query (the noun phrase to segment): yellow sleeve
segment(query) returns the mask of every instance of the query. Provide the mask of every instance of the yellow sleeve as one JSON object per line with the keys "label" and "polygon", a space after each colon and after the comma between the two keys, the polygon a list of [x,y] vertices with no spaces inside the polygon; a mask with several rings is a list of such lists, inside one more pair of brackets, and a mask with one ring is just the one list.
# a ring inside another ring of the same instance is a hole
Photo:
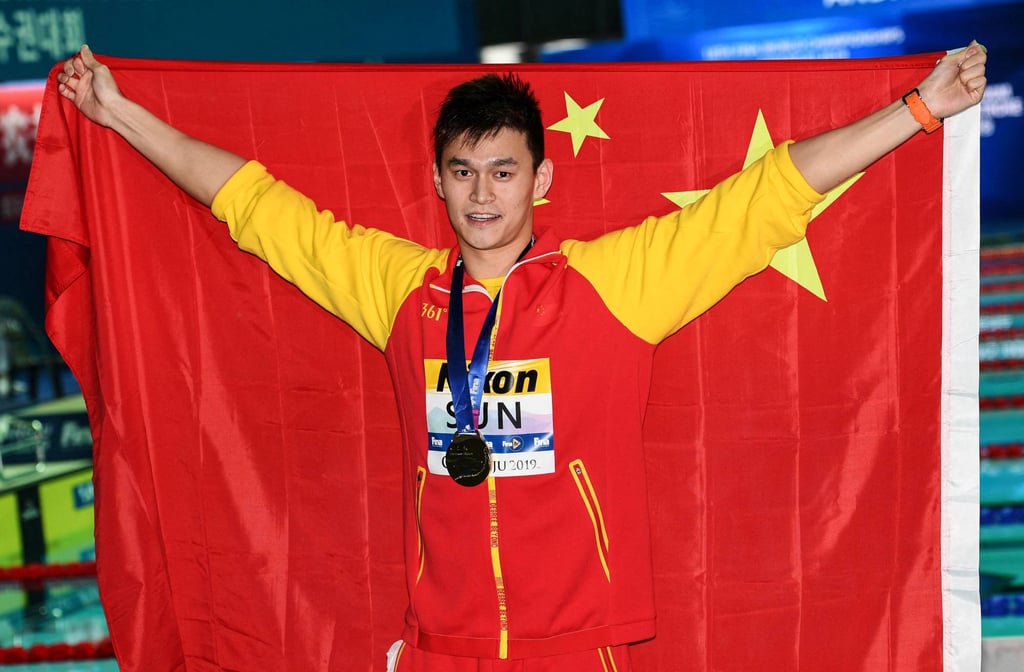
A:
{"label": "yellow sleeve", "polygon": [[768,266],[776,250],[802,239],[813,207],[824,197],[809,186],[791,161],[786,142],[747,168],[723,181],[696,203],[660,218],[650,217],[637,226],[611,232],[592,241],[565,241],[562,246],[569,264],[589,280],[618,319],[636,335],[651,343],[659,342],[715,304],[738,283]]}
{"label": "yellow sleeve", "polygon": [[422,283],[424,275],[430,267],[443,269],[447,259],[448,250],[431,250],[383,231],[338,222],[329,210],[320,211],[310,199],[281,181],[272,177],[260,163],[251,161],[234,174],[217,194],[211,206],[214,216],[227,223],[231,235],[241,248],[263,259],[278,273],[323,307],[349,324],[379,349],[385,347],[397,313],[404,300]]}

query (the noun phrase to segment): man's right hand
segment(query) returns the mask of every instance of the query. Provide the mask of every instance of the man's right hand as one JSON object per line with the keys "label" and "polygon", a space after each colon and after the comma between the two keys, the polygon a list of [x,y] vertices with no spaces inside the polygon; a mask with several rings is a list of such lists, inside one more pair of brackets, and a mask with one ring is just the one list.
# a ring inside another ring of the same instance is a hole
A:
{"label": "man's right hand", "polygon": [[187,193],[206,206],[210,206],[215,195],[227,180],[245,163],[245,159],[233,153],[190,136],[172,127],[138,104],[123,95],[108,67],[97,60],[87,45],[83,45],[80,52],[65,62],[63,68],[57,75],[59,93],[72,102],[91,121],[115,131]]}
{"label": "man's right hand", "polygon": [[80,51],[64,63],[63,70],[57,76],[59,93],[73,102],[85,116],[96,123],[108,127],[112,126],[111,106],[124,97],[108,67],[99,62],[87,45],[83,45]]}

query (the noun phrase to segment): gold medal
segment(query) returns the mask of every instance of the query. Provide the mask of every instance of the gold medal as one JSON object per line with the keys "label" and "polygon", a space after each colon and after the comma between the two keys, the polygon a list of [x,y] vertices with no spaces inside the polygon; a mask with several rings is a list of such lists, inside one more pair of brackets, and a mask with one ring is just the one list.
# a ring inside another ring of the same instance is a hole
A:
{"label": "gold medal", "polygon": [[491,453],[486,443],[479,433],[458,433],[453,438],[446,451],[443,463],[452,479],[458,484],[469,487],[482,483],[487,477],[491,468]]}

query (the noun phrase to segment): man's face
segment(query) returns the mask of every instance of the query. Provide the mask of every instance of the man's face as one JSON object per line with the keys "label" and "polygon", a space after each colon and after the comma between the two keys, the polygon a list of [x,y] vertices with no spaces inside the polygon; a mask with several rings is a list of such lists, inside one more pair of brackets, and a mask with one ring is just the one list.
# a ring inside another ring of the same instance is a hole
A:
{"label": "man's face", "polygon": [[552,164],[546,158],[535,171],[523,133],[504,129],[470,147],[460,139],[444,149],[439,166],[434,166],[434,181],[438,194],[445,202],[447,213],[459,242],[468,272],[479,278],[503,276],[515,261],[532,236],[533,201],[545,195],[551,183]]}

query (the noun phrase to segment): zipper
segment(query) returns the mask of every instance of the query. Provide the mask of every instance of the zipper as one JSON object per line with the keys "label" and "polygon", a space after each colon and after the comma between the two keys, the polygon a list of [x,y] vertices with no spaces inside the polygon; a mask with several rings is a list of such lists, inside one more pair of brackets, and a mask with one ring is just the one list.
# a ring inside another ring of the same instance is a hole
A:
{"label": "zipper", "polygon": [[[499,659],[508,659],[509,624],[506,594],[501,566],[500,555],[498,515],[496,488],[496,479],[492,473],[487,479],[489,503],[490,537],[492,568],[495,580],[499,613]],[[499,290],[498,298],[499,302],[494,325],[490,335],[489,344],[489,361],[494,362],[494,350],[496,338],[500,328],[504,293]],[[521,265],[534,262],[538,259],[553,253],[547,253],[538,257],[518,261],[510,268],[502,282],[501,291],[513,271]]]}
{"label": "zipper", "polygon": [[582,460],[576,459],[569,464],[571,472],[585,507],[591,519],[594,529],[597,552],[607,579],[610,584],[610,572],[607,560],[609,542],[603,515],[597,495]]}
{"label": "zipper", "polygon": [[499,659],[508,659],[508,647],[509,631],[506,594],[500,559],[497,498],[496,491],[496,478],[491,474],[487,479],[490,528],[489,532],[492,566],[495,582],[499,613]]}

